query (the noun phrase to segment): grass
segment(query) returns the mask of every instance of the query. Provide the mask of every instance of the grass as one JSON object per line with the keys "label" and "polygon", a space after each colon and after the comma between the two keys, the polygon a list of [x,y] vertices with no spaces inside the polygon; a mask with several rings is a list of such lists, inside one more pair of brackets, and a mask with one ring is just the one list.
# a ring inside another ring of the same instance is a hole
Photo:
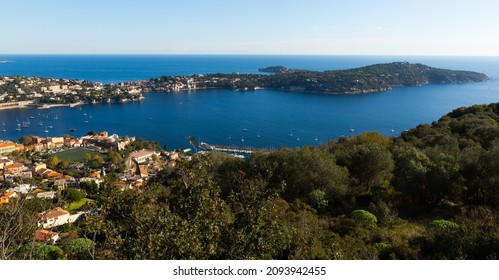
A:
{"label": "grass", "polygon": [[58,158],[60,160],[66,160],[71,163],[80,162],[80,163],[84,162],[84,155],[86,154],[90,154],[91,156],[95,155],[99,155],[103,157],[104,158],[106,158],[106,155],[101,154],[97,152],[83,148],[76,148],[72,149],[56,153],[55,154]]}
{"label": "grass", "polygon": [[86,198],[83,198],[78,201],[71,203],[67,209],[67,211],[74,211],[79,209],[85,204],[88,202],[93,202],[94,200]]}

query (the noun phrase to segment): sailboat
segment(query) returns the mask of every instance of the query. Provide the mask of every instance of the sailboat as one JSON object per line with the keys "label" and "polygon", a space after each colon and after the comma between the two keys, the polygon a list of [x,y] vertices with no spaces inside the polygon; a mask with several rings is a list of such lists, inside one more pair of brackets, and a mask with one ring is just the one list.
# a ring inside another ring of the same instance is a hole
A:
{"label": "sailboat", "polygon": [[21,130],[21,124],[19,123],[17,123],[17,126],[16,130],[19,131]]}
{"label": "sailboat", "polygon": [[3,121],[3,125],[2,132],[6,132],[5,124]]}
{"label": "sailboat", "polygon": [[47,128],[47,126],[44,131],[46,133],[50,132],[49,131]]}
{"label": "sailboat", "polygon": [[48,127],[49,128],[53,128],[53,125],[52,127],[51,122]]}

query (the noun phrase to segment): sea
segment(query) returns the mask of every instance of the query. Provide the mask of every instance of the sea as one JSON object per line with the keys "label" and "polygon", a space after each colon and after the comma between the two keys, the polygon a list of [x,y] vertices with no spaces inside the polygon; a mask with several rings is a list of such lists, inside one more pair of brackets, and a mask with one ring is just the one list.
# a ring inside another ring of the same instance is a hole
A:
{"label": "sea", "polygon": [[[217,73],[258,73],[259,68],[279,65],[294,69],[317,70],[336,70],[397,61],[407,61],[411,63],[421,63],[434,67],[482,72],[492,78],[485,82],[396,88],[391,91],[361,95],[328,94],[280,91],[264,89],[255,91],[207,90],[188,91],[177,93],[146,93],[143,102],[119,104],[90,104],[72,108],[58,107],[47,109],[18,109],[0,110],[0,135],[0,139],[17,141],[24,135],[55,136],[70,134],[76,137],[85,135],[90,131],[136,137],[159,142],[161,146],[170,149],[189,148],[188,135],[208,144],[275,149],[282,147],[301,147],[307,145],[315,146],[341,136],[350,136],[369,131],[376,131],[387,136],[395,136],[420,124],[436,121],[442,116],[458,107],[499,102],[499,57],[347,56],[234,55],[0,55],[0,60],[8,62],[0,64],[0,76],[18,75],[89,80],[93,82],[112,83],[147,79],[167,75],[183,75]],[[16,132],[16,123],[30,121],[29,127]]]}

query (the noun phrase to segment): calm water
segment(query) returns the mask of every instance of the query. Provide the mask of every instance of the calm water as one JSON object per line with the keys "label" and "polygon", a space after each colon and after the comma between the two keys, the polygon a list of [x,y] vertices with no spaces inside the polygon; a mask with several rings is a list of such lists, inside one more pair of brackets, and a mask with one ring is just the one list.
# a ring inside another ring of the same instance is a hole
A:
{"label": "calm water", "polygon": [[[187,147],[186,135],[192,135],[207,143],[267,147],[314,145],[332,138],[350,134],[349,130],[354,128],[353,134],[369,131],[378,131],[387,135],[395,135],[420,123],[426,123],[436,120],[449,111],[458,107],[484,103],[499,102],[499,58],[431,57],[304,56],[25,56],[0,55],[0,59],[14,61],[0,65],[0,75],[33,75],[45,77],[63,77],[99,81],[105,83],[144,79],[166,75],[180,75],[223,72],[256,73],[259,67],[278,65],[294,68],[318,70],[341,69],[394,61],[418,62],[437,67],[483,72],[493,79],[483,83],[452,85],[433,85],[395,89],[389,92],[356,96],[282,92],[269,90],[261,90],[253,92],[238,92],[223,90],[192,91],[179,94],[156,93],[148,94],[142,103],[85,105],[78,108],[18,109],[0,111],[0,127],[5,123],[6,132],[0,132],[0,138],[16,140],[23,135],[30,134],[55,136],[69,133],[69,128],[76,128],[75,136],[80,136],[91,130],[141,137],[157,141],[172,148]],[[16,121],[31,121],[30,127],[16,132]]]}

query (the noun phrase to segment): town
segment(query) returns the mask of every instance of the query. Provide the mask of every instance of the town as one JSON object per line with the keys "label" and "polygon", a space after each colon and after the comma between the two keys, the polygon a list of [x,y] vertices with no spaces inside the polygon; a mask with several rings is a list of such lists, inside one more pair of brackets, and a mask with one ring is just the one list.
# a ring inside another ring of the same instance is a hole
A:
{"label": "town", "polygon": [[20,139],[20,143],[0,140],[0,205],[7,205],[12,202],[18,203],[19,199],[26,200],[41,200],[46,201],[44,209],[38,215],[34,240],[42,242],[55,243],[60,237],[60,232],[51,232],[51,228],[75,222],[83,215],[95,213],[99,211],[94,201],[106,192],[113,190],[123,190],[138,189],[157,174],[162,169],[175,166],[176,161],[180,159],[190,160],[190,149],[169,152],[162,150],[156,142],[150,142],[132,137],[121,137],[115,134],[109,135],[106,131],[98,133],[91,131],[87,135],[77,138],[67,135],[56,137],[25,136]]}

